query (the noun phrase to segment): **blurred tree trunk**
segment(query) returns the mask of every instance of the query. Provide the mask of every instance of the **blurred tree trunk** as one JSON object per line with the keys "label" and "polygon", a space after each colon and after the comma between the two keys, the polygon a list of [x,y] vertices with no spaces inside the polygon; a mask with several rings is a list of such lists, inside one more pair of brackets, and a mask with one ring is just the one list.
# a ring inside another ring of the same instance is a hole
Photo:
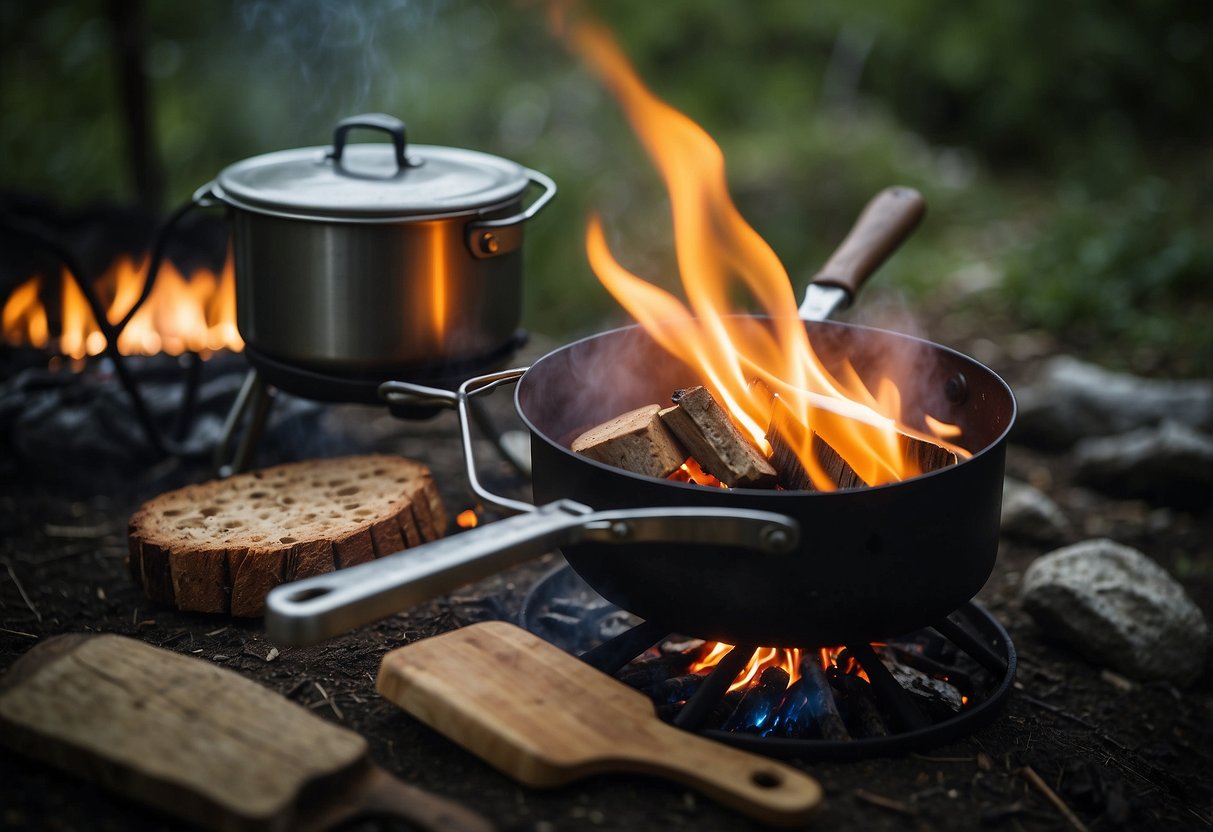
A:
{"label": "blurred tree trunk", "polygon": [[144,67],[146,39],[146,20],[142,0],[108,0],[123,119],[127,140],[127,159],[139,205],[153,217],[159,217],[163,208],[164,190],[164,174],[155,139],[152,100]]}

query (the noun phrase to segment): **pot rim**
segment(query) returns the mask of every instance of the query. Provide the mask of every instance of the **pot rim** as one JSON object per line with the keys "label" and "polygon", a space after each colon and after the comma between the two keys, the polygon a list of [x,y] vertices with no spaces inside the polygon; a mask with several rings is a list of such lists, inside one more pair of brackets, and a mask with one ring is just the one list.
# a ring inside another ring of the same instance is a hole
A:
{"label": "pot rim", "polygon": [[200,187],[193,196],[193,201],[204,205],[219,202],[231,208],[267,217],[308,222],[351,225],[384,225],[418,223],[446,220],[478,218],[511,208],[519,202],[522,194],[498,202],[464,210],[423,214],[406,214],[392,213],[381,215],[366,214],[358,215],[328,215],[272,208],[241,200],[222,188],[217,179]]}
{"label": "pot rim", "polygon": [[[759,496],[775,500],[834,499],[902,489],[908,484],[948,475],[958,467],[997,451],[1007,440],[1018,414],[1018,404],[1012,389],[1003,378],[981,362],[953,348],[916,336],[854,323],[824,320],[804,323],[813,327],[835,327],[873,333],[879,336],[893,336],[954,357],[982,371],[1006,393],[1009,406],[1006,422],[995,438],[972,452],[970,457],[960,461],[955,465],[889,483],[826,492],[795,490],[778,490],[736,487],[720,493],[744,496]],[[522,398],[529,379],[533,383],[534,375],[531,371],[540,364],[580,345],[609,336],[624,337],[627,332],[645,332],[641,324],[631,324],[588,335],[554,349],[535,361],[519,379],[514,391],[514,410],[532,436],[582,463],[606,472],[697,494],[714,493],[700,485],[653,477],[629,471],[577,454],[538,426],[524,408]],[[749,318],[766,319],[765,315],[742,315]]]}

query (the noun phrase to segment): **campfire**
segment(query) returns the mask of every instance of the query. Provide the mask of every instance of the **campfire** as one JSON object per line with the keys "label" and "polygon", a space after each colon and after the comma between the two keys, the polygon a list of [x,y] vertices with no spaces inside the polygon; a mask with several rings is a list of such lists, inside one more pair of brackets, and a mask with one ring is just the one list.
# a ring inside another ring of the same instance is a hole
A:
{"label": "campfire", "polygon": [[[661,718],[687,729],[704,731],[722,741],[774,755],[813,758],[849,757],[914,741],[906,733],[952,732],[988,719],[1010,684],[1006,661],[1014,653],[1004,631],[969,604],[959,616],[998,647],[981,649],[964,628],[923,629],[874,643],[809,649],[755,648],[674,635],[653,636],[660,628],[637,620],[591,591],[568,567],[560,567],[535,584],[522,608],[521,620],[527,628],[646,695]],[[633,657],[628,648],[651,640],[654,644]]]}
{"label": "campfire", "polygon": [[[206,356],[220,349],[240,351],[244,344],[236,328],[234,271],[230,255],[219,273],[201,266],[185,276],[171,262],[162,263],[151,294],[121,331],[117,346],[122,355],[180,355],[191,352]],[[78,361],[104,352],[105,338],[77,284],[65,270],[56,281],[39,276],[31,277],[12,293],[2,309],[2,334],[6,344],[50,350]],[[117,325],[128,314],[143,290],[150,256],[120,255],[93,285],[110,324]]]}
{"label": "campfire", "polygon": [[[722,151],[701,127],[654,96],[641,81],[608,31],[591,21],[565,21],[567,38],[612,91],[663,179],[670,197],[678,266],[687,303],[627,270],[609,249],[600,217],[591,216],[586,235],[587,258],[600,281],[664,351],[690,369],[687,387],[671,391],[670,400],[630,410],[585,431],[571,442],[572,451],[631,472],[705,487],[821,491],[878,486],[929,473],[972,456],[970,451],[952,442],[961,429],[927,413],[904,409],[902,392],[888,375],[866,383],[848,360],[830,370],[813,349],[788,276],[775,253],[739,213],[728,193]],[[740,650],[721,642],[702,642],[693,649],[664,652],[656,647],[623,669],[620,677],[644,691],[673,719],[718,665],[729,685],[714,717],[692,716],[711,728],[793,738],[809,736],[835,740],[886,735],[871,691],[868,670],[856,659],[854,647],[788,648],[764,647]],[[872,672],[891,673],[944,711],[960,712],[969,698],[948,679],[966,676],[922,657],[922,645],[895,647],[880,643],[878,654],[863,644]],[[760,327],[732,300],[747,297],[769,323]],[[846,725],[834,699],[841,701]]]}

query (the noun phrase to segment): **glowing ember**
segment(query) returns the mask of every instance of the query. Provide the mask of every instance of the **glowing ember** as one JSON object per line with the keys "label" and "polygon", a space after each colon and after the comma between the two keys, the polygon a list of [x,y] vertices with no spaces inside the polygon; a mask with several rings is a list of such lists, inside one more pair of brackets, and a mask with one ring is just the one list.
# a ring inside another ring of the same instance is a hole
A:
{"label": "glowing ember", "polygon": [[[968,458],[969,453],[943,441],[959,431],[927,416],[931,435],[902,423],[900,391],[887,378],[871,390],[848,363],[836,375],[825,368],[810,346],[788,276],[773,250],[739,214],[727,190],[723,154],[710,137],[695,123],[654,96],[636,74],[609,32],[591,20],[572,18],[562,6],[556,19],[573,48],[592,66],[619,101],[629,121],[664,180],[671,199],[677,258],[688,306],[674,296],[629,272],[611,255],[599,217],[591,217],[587,232],[587,251],[591,265],[602,283],[664,349],[694,368],[733,420],[769,455],[771,451],[766,435],[771,419],[772,399],[755,380],[780,397],[807,428],[804,438],[816,433],[834,449],[866,484],[878,485],[923,473],[916,459],[906,452],[903,434],[923,438]],[[834,490],[835,485],[804,441],[790,443],[817,490]],[[769,329],[755,326],[753,317],[737,316],[730,300],[740,287],[772,321]]]}
{"label": "glowing ember", "polygon": [[[118,349],[124,355],[182,354],[188,351],[205,355],[220,349],[242,350],[244,345],[236,327],[234,271],[230,255],[219,275],[201,267],[186,278],[169,262],[162,263],[153,291],[119,336]],[[43,286],[43,278],[34,276],[16,289],[2,309],[3,340],[12,346],[52,347],[47,312],[39,296]],[[56,347],[59,353],[78,359],[102,353],[106,343],[81,291],[65,271],[60,277],[61,291],[60,333]],[[118,323],[133,305],[142,290],[148,257],[136,263],[131,257],[120,256],[94,285],[99,297],[107,305],[106,316],[110,323]]]}
{"label": "glowing ember", "polygon": [[[840,665],[840,659],[845,647],[831,647],[819,649],[823,671],[835,666],[844,673],[856,675],[866,681],[870,681],[867,674],[853,657],[847,656]],[[873,647],[881,647],[881,644],[874,644]]]}
{"label": "glowing ember", "polygon": [[679,482],[689,482],[701,485],[725,489],[729,488],[714,476],[704,471],[693,458],[688,458],[679,469],[669,476],[668,479]]}
{"label": "glowing ember", "polygon": [[457,525],[461,528],[467,529],[474,528],[478,525],[479,521],[477,514],[473,509],[466,509],[458,514],[456,518]]}

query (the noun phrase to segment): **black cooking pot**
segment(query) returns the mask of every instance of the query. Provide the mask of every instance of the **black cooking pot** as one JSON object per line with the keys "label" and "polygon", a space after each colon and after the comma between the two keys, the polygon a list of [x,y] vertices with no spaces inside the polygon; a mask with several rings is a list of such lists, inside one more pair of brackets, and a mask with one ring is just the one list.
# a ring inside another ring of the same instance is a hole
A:
{"label": "black cooking pot", "polygon": [[[323,374],[384,379],[418,368],[426,370],[513,351],[521,312],[523,227],[556,193],[550,178],[503,158],[467,149],[407,144],[403,121],[380,113],[346,118],[336,126],[331,147],[305,147],[269,153],[231,164],[195,195],[196,202],[219,201],[228,206],[233,230],[238,329],[250,349],[272,362]],[[357,128],[379,131],[391,141],[348,144],[349,133]],[[534,184],[543,192],[524,209],[524,194]]]}
{"label": "black cooking pot", "polygon": [[561,549],[574,569],[605,598],[643,618],[669,623],[671,630],[717,640],[776,646],[828,644],[887,637],[932,623],[973,597],[991,573],[997,549],[1006,439],[1016,408],[1009,388],[992,371],[955,351],[907,336],[840,323],[824,322],[808,324],[811,344],[825,365],[833,369],[848,358],[866,382],[887,374],[903,392],[903,413],[929,413],[962,429],[954,443],[977,451],[959,464],[909,480],[876,487],[813,493],[736,488],[724,490],[636,475],[571,452],[567,444],[583,430],[633,408],[668,400],[672,390],[700,382],[692,371],[672,360],[641,328],[629,328],[591,337],[543,357],[520,378],[516,408],[530,429],[535,500],[540,504],[566,497],[602,510],[638,507],[748,508],[782,514],[799,522],[801,542],[793,554],[736,551],[728,546],[644,544],[613,547],[587,541]]}
{"label": "black cooking pot", "polygon": [[[673,359],[640,327],[598,334],[548,354],[529,368],[472,379],[456,393],[400,383],[386,385],[389,393],[417,404],[444,404],[459,407],[471,485],[484,500],[524,514],[373,562],[277,588],[267,598],[267,629],[275,640],[303,644],[341,633],[558,546],[578,573],[609,601],[675,631],[723,641],[779,646],[822,645],[886,637],[933,623],[974,596],[992,571],[997,548],[1006,440],[1016,410],[1011,391],[991,370],[953,350],[904,335],[834,322],[806,322],[811,343],[826,367],[836,371],[845,359],[874,390],[876,378],[889,376],[902,391],[903,414],[930,414],[961,429],[954,442],[973,451],[972,457],[938,471],[889,485],[825,492],[714,489],[633,474],[573,453],[568,443],[583,430],[630,409],[667,399],[673,390],[702,382],[694,371]],[[534,492],[541,508],[496,497],[480,487],[471,459],[468,398],[520,377],[515,406],[531,433]],[[914,225],[868,211],[838,253],[874,250],[854,239],[899,240]],[[847,260],[844,280],[827,267],[814,284],[856,286],[882,258],[834,256],[829,266]],[[760,330],[772,322],[761,317],[739,318],[739,322]],[[895,200],[889,208],[905,213],[906,200]]]}

